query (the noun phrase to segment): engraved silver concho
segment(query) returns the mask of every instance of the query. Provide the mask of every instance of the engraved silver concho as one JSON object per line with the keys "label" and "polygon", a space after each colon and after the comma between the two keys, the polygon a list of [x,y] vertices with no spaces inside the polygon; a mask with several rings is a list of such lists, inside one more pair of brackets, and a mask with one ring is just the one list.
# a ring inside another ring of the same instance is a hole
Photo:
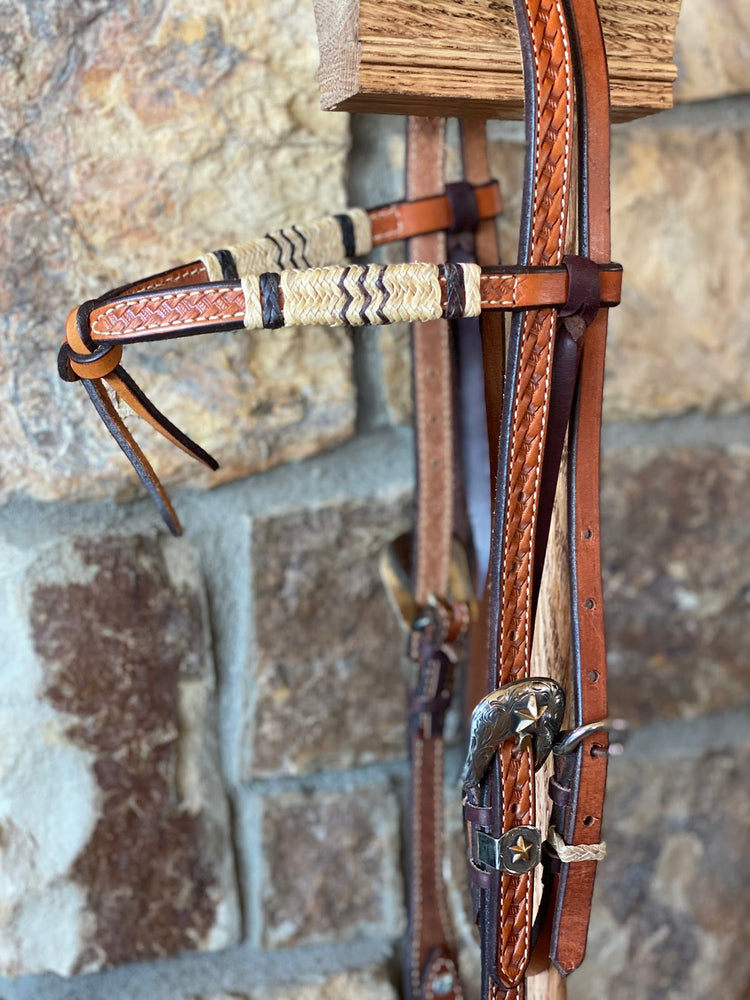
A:
{"label": "engraved silver concho", "polygon": [[550,678],[535,677],[511,682],[485,696],[476,706],[471,718],[469,747],[462,779],[463,788],[468,791],[480,784],[498,747],[507,740],[515,737],[519,750],[526,739],[530,740],[535,768],[539,768],[547,758],[560,731],[565,711],[565,693],[561,686]]}

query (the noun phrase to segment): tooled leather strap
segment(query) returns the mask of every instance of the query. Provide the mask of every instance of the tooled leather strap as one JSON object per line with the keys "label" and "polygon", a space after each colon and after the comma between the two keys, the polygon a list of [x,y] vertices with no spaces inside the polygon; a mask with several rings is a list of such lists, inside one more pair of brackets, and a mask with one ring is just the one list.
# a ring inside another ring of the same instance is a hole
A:
{"label": "tooled leather strap", "polygon": [[[407,1000],[424,1000],[435,995],[436,984],[450,1000],[463,997],[457,973],[457,955],[442,873],[443,845],[443,756],[442,719],[436,727],[434,712],[409,711],[410,788],[410,818],[407,851],[408,926],[405,944],[404,993]],[[455,463],[453,413],[453,379],[449,324],[438,316],[412,325],[412,352],[416,464],[417,472],[412,585],[417,606],[425,607],[431,599],[448,597],[453,532]],[[445,124],[442,118],[409,117],[407,126],[406,185],[409,200],[442,193],[444,185]],[[451,668],[448,663],[426,655],[419,657],[420,675],[415,694],[424,688],[439,696],[445,690]],[[411,260],[436,263],[447,256],[444,233],[412,238],[407,249]]]}
{"label": "tooled leather strap", "polygon": [[[186,337],[234,329],[270,329],[307,324],[338,326],[380,325],[410,320],[417,316],[432,319],[479,315],[482,310],[546,310],[563,306],[568,301],[569,279],[565,266],[509,266],[501,268],[481,268],[474,264],[445,265],[416,263],[385,265],[355,265],[274,272],[249,277],[243,280],[184,286],[178,289],[134,292],[90,302],[79,308],[86,311],[81,330],[89,351],[105,344],[123,344]],[[601,304],[613,306],[619,302],[622,270],[616,263],[599,266]]]}
{"label": "tooled leather strap", "polygon": [[[493,533],[491,572],[491,613],[489,625],[489,691],[529,675],[534,610],[532,581],[537,517],[549,406],[556,314],[552,309],[534,309],[514,317],[509,344]],[[522,264],[555,265],[562,261],[570,180],[572,69],[565,16],[558,0],[516,0],[516,11],[524,61],[527,126],[527,171],[519,260]],[[521,998],[532,945],[533,873],[513,874],[493,869],[481,878],[480,930],[483,946],[482,998]],[[498,838],[514,828],[535,826],[534,773],[530,749],[515,753],[507,742],[499,748],[481,790],[481,806],[492,807],[488,823],[492,837]]]}
{"label": "tooled leather strap", "polygon": [[[601,572],[599,516],[599,463],[602,397],[608,312],[602,308],[586,331],[576,405],[571,432],[569,464],[569,536],[571,575],[573,718],[575,727],[597,722],[607,715],[606,669]],[[572,0],[571,34],[577,55],[576,87],[579,111],[579,160],[586,179],[579,218],[579,251],[598,263],[610,258],[609,121],[609,89],[606,58],[596,0]],[[557,758],[556,783],[552,821],[567,845],[596,845],[600,840],[607,765],[607,735],[601,732],[586,738],[575,753]],[[585,952],[596,866],[595,859],[560,863],[556,878],[550,956],[557,968],[565,975],[581,965]]]}

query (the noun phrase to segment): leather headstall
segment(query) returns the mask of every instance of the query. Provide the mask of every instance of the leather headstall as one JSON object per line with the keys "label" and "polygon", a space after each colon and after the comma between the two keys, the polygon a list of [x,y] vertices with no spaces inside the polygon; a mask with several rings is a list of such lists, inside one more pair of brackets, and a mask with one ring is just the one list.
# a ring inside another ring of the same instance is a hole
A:
{"label": "leather headstall", "polygon": [[[408,670],[406,704],[410,770],[407,848],[409,924],[404,947],[403,989],[406,1000],[464,997],[446,886],[443,880],[443,763],[446,716],[456,686],[464,680],[470,713],[462,795],[469,884],[482,952],[481,1000],[524,1000],[528,975],[551,964],[567,976],[584,958],[596,864],[605,855],[601,835],[608,738],[598,499],[601,408],[608,309],[620,302],[622,270],[609,259],[609,90],[606,59],[596,0],[514,0],[524,67],[527,149],[518,262],[501,265],[495,220],[502,208],[499,185],[490,177],[485,122],[461,122],[463,181],[444,183],[445,120],[411,117],[407,123],[406,201],[367,210],[357,208],[206,253],[200,259],[116,289],[71,311],[57,362],[62,379],[82,382],[100,416],[138,473],[173,534],[182,531],[169,498],[113,402],[112,393],[175,445],[214,470],[218,463],[156,408],[122,366],[126,345],[238,329],[271,329],[302,325],[360,326],[412,321],[412,350],[417,481],[414,529],[384,552],[380,571],[404,632]],[[560,468],[567,467],[571,637],[571,677],[536,675],[535,624]],[[377,245],[408,239],[408,264],[355,263]],[[572,197],[576,196],[577,235],[567,232]],[[546,760],[554,762],[545,786]]]}

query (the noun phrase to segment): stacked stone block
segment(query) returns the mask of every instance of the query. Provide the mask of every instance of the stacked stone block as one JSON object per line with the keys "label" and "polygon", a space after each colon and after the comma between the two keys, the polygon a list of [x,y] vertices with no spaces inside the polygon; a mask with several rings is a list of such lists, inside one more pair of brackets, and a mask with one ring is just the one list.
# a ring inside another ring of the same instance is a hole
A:
{"label": "stacked stone block", "polygon": [[[188,534],[178,541],[164,535],[81,391],[57,381],[53,358],[68,307],[107,288],[283,223],[402,193],[402,122],[355,118],[351,154],[347,118],[317,111],[313,13],[302,0],[157,4],[9,0],[0,84],[0,245],[3,249],[0,372],[0,617],[0,996],[5,1000],[395,1000],[404,913],[401,840],[406,779],[400,637],[377,579],[381,545],[409,526],[413,484],[408,337],[405,330],[243,333],[128,351],[126,362],[165,411],[220,459],[219,490],[180,454],[137,429],[175,493]],[[747,856],[750,694],[746,659],[750,598],[750,437],[746,266],[750,74],[744,48],[749,26],[742,0],[683,0],[675,112],[615,129],[613,151],[613,245],[626,270],[625,299],[613,316],[608,368],[602,508],[612,710],[635,727],[629,750],[611,765],[605,833],[611,851],[600,871],[588,959],[569,985],[570,1000],[745,997],[750,974],[743,929],[750,906]],[[523,150],[518,128],[493,125],[492,157],[508,206],[502,226],[505,259],[513,257]],[[476,952],[463,911],[460,835],[452,812],[449,863],[467,970],[476,968]],[[459,746],[447,771],[448,799],[454,802]]]}

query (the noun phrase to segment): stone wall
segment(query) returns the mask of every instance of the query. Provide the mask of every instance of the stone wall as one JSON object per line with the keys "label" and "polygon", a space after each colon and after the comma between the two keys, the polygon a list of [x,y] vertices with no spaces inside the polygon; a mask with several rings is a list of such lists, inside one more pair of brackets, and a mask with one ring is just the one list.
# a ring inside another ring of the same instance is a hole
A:
{"label": "stone wall", "polygon": [[[168,539],[80,389],[57,381],[53,356],[68,307],[109,287],[277,224],[401,195],[403,143],[400,120],[324,115],[317,109],[315,32],[308,1],[6,0],[0,60],[0,241],[4,271],[0,289],[0,587],[0,998],[6,1000],[396,1000],[398,939],[404,928],[400,830],[406,770],[397,636],[376,575],[377,550],[409,523],[412,485],[408,342],[405,330],[338,332],[319,329],[130,349],[131,369],[166,412],[219,458],[223,469],[211,479],[142,429],[137,432],[173,490],[187,535]],[[600,871],[588,959],[569,985],[570,1000],[747,998],[750,988],[745,926],[750,912],[747,787],[750,776],[750,528],[750,398],[747,257],[750,121],[749,17],[743,0],[683,0],[675,112],[615,129],[613,159],[614,249],[626,268],[625,300],[613,316],[607,383],[603,500],[611,707],[635,726],[629,750],[611,766],[606,823],[610,854]],[[508,204],[502,227],[506,258],[512,256],[522,153],[519,129],[495,124],[491,155]],[[467,969],[477,957],[465,933]]]}

